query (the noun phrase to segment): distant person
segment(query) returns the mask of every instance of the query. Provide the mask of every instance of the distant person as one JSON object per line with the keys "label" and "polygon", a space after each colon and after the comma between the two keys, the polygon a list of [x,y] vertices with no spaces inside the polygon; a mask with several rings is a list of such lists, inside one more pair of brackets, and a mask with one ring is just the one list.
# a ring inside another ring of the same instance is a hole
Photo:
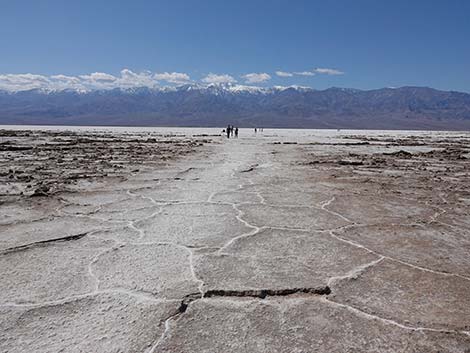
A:
{"label": "distant person", "polygon": [[234,127],[232,124],[231,129],[231,135],[233,138],[234,134]]}
{"label": "distant person", "polygon": [[238,138],[238,132],[239,130],[237,126],[235,129],[235,137]]}
{"label": "distant person", "polygon": [[230,126],[229,124],[226,130],[227,136],[227,138],[230,138]]}
{"label": "distant person", "polygon": [[254,131],[256,135],[257,132],[257,128],[255,126]]}

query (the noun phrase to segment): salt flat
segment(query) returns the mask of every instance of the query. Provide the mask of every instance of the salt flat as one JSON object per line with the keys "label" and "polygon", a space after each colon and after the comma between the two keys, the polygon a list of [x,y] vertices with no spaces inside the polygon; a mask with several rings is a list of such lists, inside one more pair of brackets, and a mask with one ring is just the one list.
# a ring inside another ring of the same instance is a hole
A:
{"label": "salt flat", "polygon": [[256,134],[242,128],[239,140],[219,136],[220,129],[94,128],[56,129],[10,128],[0,132],[0,181],[0,352],[451,352],[470,353],[470,133],[385,131],[269,130]]}

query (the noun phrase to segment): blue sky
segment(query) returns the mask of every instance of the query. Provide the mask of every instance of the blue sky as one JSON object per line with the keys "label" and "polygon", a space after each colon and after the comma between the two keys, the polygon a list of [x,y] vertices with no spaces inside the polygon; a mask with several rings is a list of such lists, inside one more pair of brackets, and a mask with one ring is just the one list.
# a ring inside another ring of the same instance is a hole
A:
{"label": "blue sky", "polygon": [[[124,82],[122,70],[127,69],[124,74],[141,75],[139,79],[145,80],[156,73],[159,83],[168,83],[165,79],[178,83],[187,79],[198,82],[205,78],[207,82],[232,78],[236,82],[268,86],[298,84],[320,89],[334,86],[367,89],[413,85],[470,92],[470,1],[445,0],[401,0],[261,1],[257,0],[219,1],[154,1],[82,0],[78,1],[0,0],[0,75],[9,75],[5,80],[11,82],[16,74],[32,74],[45,76],[90,77],[91,73],[106,73]],[[324,71],[314,69],[333,69],[338,71]],[[288,74],[279,77],[278,70]]]}

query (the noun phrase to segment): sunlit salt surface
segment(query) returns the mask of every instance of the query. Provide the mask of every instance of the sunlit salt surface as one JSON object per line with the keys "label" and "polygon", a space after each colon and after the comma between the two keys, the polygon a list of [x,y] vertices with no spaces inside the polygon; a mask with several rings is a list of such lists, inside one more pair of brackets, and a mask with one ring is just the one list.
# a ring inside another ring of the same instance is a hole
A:
{"label": "sunlit salt surface", "polygon": [[[281,129],[265,128],[261,131],[255,133],[253,128],[241,128],[239,132],[239,138],[262,138],[271,139],[277,141],[318,142],[330,141],[336,138],[351,137],[356,135],[380,138],[392,137],[403,138],[412,136],[424,138],[470,138],[470,131],[422,131],[400,130],[365,130],[319,129]],[[223,128],[167,127],[123,127],[101,126],[55,126],[23,125],[0,125],[0,129],[11,130],[72,131],[106,134],[124,134],[167,135],[185,137],[208,135],[216,135],[225,136],[222,132]]]}

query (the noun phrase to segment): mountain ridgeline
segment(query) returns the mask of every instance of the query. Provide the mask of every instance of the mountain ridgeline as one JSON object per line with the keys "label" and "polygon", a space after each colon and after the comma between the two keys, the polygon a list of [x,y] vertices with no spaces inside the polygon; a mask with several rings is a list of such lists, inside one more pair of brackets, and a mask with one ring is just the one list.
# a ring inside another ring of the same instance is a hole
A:
{"label": "mountain ridgeline", "polygon": [[322,90],[300,87],[285,87],[263,88],[235,85],[186,85],[172,88],[138,88],[86,91],[65,90],[59,91],[34,90],[13,92],[0,91],[0,124],[100,125],[147,126],[185,126],[222,127],[230,123],[241,127],[314,128],[387,129],[466,130],[470,130],[470,94],[444,91],[421,87],[387,88],[367,91],[353,89],[333,88]]}

